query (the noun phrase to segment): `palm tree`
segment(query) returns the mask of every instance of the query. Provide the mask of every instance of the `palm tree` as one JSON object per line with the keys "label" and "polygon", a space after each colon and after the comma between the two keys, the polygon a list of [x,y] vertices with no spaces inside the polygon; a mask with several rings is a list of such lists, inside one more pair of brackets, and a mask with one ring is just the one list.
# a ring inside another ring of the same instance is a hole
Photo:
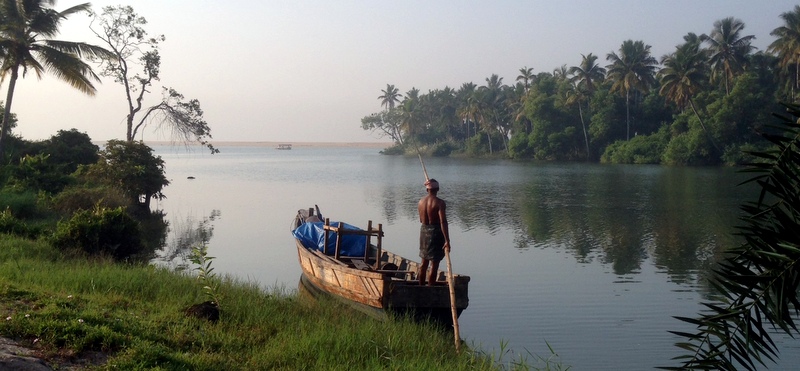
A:
{"label": "palm tree", "polygon": [[506,87],[503,83],[503,78],[493,73],[491,76],[485,79],[487,85],[480,88],[481,93],[479,96],[478,109],[479,123],[481,123],[486,132],[490,155],[493,151],[491,134],[496,130],[502,128],[505,124],[502,113],[506,109],[504,90]]}
{"label": "palm tree", "polygon": [[503,78],[498,76],[497,74],[492,74],[491,76],[485,79],[486,83],[487,83],[486,88],[487,88],[492,91],[496,91],[500,90],[502,86],[504,86],[502,82]]}
{"label": "palm tree", "polygon": [[52,10],[55,0],[0,0],[0,48],[3,58],[0,67],[0,77],[4,80],[8,77],[8,85],[2,124],[0,131],[0,154],[3,150],[3,144],[9,128],[9,122],[16,83],[21,69],[23,78],[30,69],[39,78],[48,70],[78,90],[89,95],[95,95],[96,89],[91,80],[99,82],[99,78],[92,70],[91,66],[82,60],[83,57],[106,57],[111,54],[105,49],[84,43],[55,40],[51,39],[58,34],[60,23],[70,15],[80,12],[87,12],[91,9],[89,3],[77,5],[60,12]]}
{"label": "palm tree", "polygon": [[589,156],[589,147],[587,130],[586,125],[584,120],[584,116],[581,104],[584,102],[588,101],[588,92],[585,92],[581,85],[575,82],[570,82],[566,92],[566,104],[568,105],[576,104],[579,109],[579,116],[581,121],[585,143],[586,155],[587,153],[587,160]]}
{"label": "palm tree", "polygon": [[569,69],[568,69],[566,64],[564,64],[559,67],[554,69],[553,71],[553,75],[556,79],[567,78],[568,73]]}
{"label": "palm tree", "polygon": [[598,57],[590,53],[587,55],[582,55],[582,60],[580,66],[574,66],[570,68],[568,72],[571,77],[569,78],[570,84],[567,91],[567,105],[576,104],[579,109],[579,114],[583,129],[587,158],[589,155],[589,147],[587,129],[581,104],[586,101],[587,109],[587,116],[591,116],[588,113],[589,104],[588,102],[596,87],[596,84],[601,83],[605,77],[606,69],[598,65],[596,61]]}
{"label": "palm tree", "polygon": [[740,36],[745,26],[741,20],[730,17],[716,21],[710,36],[704,34],[700,36],[701,40],[709,44],[709,50],[711,51],[710,60],[713,74],[712,78],[717,78],[721,75],[724,80],[726,94],[730,94],[730,80],[743,70],[746,60],[747,55],[756,48],[750,42],[756,37],[752,35],[744,36]]}
{"label": "palm tree", "polygon": [[477,116],[478,108],[476,96],[476,89],[477,87],[474,83],[470,82],[468,83],[463,83],[456,94],[459,101],[459,107],[457,110],[457,114],[462,120],[466,128],[465,141],[470,138],[470,123],[477,124]]}
{"label": "palm tree", "polygon": [[419,133],[419,128],[421,121],[422,111],[421,113],[420,102],[419,89],[412,87],[407,93],[400,106],[401,116],[401,125],[407,134],[407,136],[416,141],[416,137]]}
{"label": "palm tree", "polygon": [[606,69],[598,65],[596,61],[598,57],[590,53],[587,55],[582,55],[582,60],[580,66],[574,66],[570,68],[568,72],[571,76],[570,81],[584,87],[590,95],[594,92],[596,84],[603,81],[606,73]]}
{"label": "palm tree", "polygon": [[381,100],[381,106],[386,108],[390,110],[394,109],[396,102],[399,102],[400,95],[398,89],[394,85],[388,84],[387,85],[386,89],[380,91],[384,94],[378,97],[378,99]]}
{"label": "palm tree", "polygon": [[626,108],[626,139],[630,139],[630,96],[631,90],[638,91],[644,93],[655,84],[655,76],[657,61],[650,53],[651,45],[646,45],[641,41],[626,40],[621,46],[619,50],[619,54],[612,52],[607,54],[607,60],[611,61],[611,64],[607,66],[609,79],[614,80],[610,92],[618,92],[625,96]]}
{"label": "palm tree", "polygon": [[526,66],[518,71],[521,73],[517,76],[516,81],[523,81],[523,84],[526,94],[530,87],[530,84],[533,80],[535,75],[533,73],[533,68],[529,68]]}
{"label": "palm tree", "polygon": [[779,64],[782,71],[786,71],[790,68],[794,68],[794,72],[792,88],[792,101],[794,101],[794,93],[796,89],[800,88],[800,5],[796,5],[793,11],[783,13],[779,16],[784,20],[784,25],[773,30],[770,34],[778,39],[769,45],[768,51],[776,53],[779,59]]}
{"label": "palm tree", "polygon": [[717,144],[706,128],[692,98],[703,89],[704,82],[708,81],[707,74],[706,56],[697,43],[689,36],[686,43],[678,47],[674,53],[663,56],[661,62],[664,67],[659,71],[658,75],[661,85],[659,92],[666,100],[675,103],[681,110],[688,104],[699,121],[702,128],[715,148],[719,151]]}

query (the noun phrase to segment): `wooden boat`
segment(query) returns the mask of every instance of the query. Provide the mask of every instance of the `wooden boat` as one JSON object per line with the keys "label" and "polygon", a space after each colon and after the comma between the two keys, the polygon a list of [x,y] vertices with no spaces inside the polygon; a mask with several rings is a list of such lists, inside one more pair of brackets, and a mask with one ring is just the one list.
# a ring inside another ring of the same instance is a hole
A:
{"label": "wooden boat", "polygon": [[[383,231],[381,223],[374,229],[370,220],[366,230],[346,228],[344,223],[331,223],[328,218],[321,224],[313,209],[300,209],[292,225],[292,232],[306,223],[315,222],[316,226],[322,225],[325,239],[322,249],[335,251],[320,251],[320,246],[309,246],[294,234],[302,273],[301,282],[310,293],[328,293],[369,314],[384,318],[388,312],[406,313],[418,318],[428,318],[444,323],[452,323],[452,316],[450,294],[445,272],[440,270],[434,285],[420,285],[417,278],[419,263],[385,250],[382,246]],[[469,276],[454,275],[455,293],[455,305],[458,316],[468,305],[468,290]],[[366,238],[366,248],[362,256],[344,256],[342,247],[344,238]],[[335,240],[335,248],[329,248],[329,239]]]}
{"label": "wooden boat", "polygon": [[276,148],[275,146],[275,149],[282,150],[291,150],[292,148],[292,144],[278,144]]}

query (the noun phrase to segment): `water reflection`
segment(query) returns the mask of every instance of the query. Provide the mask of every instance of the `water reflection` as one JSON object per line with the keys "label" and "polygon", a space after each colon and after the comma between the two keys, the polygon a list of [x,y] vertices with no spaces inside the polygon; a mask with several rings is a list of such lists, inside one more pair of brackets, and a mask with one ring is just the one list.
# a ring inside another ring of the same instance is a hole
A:
{"label": "water reflection", "polygon": [[143,243],[145,250],[141,257],[137,257],[137,261],[147,262],[154,258],[164,245],[169,228],[169,224],[165,219],[165,213],[159,209],[148,213],[145,215],[140,215],[137,219],[141,225]]}
{"label": "water reflection", "polygon": [[[617,276],[640,272],[648,258],[675,282],[691,283],[693,274],[708,270],[723,250],[740,242],[733,233],[738,221],[738,204],[749,190],[745,187],[736,187],[744,177],[730,169],[682,169],[642,166],[613,166],[605,167],[576,165],[544,166],[530,166],[529,172],[517,172],[513,176],[493,174],[491,167],[480,168],[481,173],[457,177],[449,184],[443,182],[442,197],[448,201],[448,217],[464,231],[480,230],[490,236],[502,233],[512,233],[516,249],[549,248],[569,251],[579,263],[599,262],[610,265]],[[387,220],[416,218],[416,200],[423,195],[416,185],[397,186],[393,184],[383,189],[376,201],[380,203]]]}
{"label": "water reflection", "polygon": [[[509,349],[527,350],[534,354],[548,354],[551,344],[574,369],[645,369],[670,364],[669,358],[679,354],[669,330],[690,331],[672,316],[691,316],[703,309],[699,296],[712,292],[702,277],[724,249],[740,242],[734,235],[739,204],[756,196],[752,189],[734,186],[745,178],[732,169],[558,164],[426,157],[427,171],[441,182],[455,244],[453,256],[454,271],[471,275],[470,308],[461,316],[462,336],[490,348],[507,339]],[[388,247],[406,256],[416,256],[418,230],[417,201],[424,195],[423,178],[417,157],[381,156],[370,150],[341,148],[298,148],[284,152],[262,147],[223,148],[223,156],[171,154],[167,160],[171,185],[163,205],[179,235],[195,232],[206,218],[215,235],[210,245],[218,272],[269,286],[294,286],[301,268],[286,224],[298,208],[318,203],[326,215],[365,224],[368,219],[385,224]],[[180,257],[179,248],[168,247],[165,256]],[[210,210],[223,210],[227,217],[221,219]],[[172,237],[172,247],[187,239]],[[182,217],[199,211],[204,217]],[[795,346],[789,346],[786,353],[797,354]]]}
{"label": "water reflection", "polygon": [[171,241],[162,243],[163,249],[157,260],[168,265],[174,265],[177,269],[185,268],[192,247],[202,245],[207,245],[213,236],[214,227],[213,222],[221,216],[220,210],[213,210],[207,217],[205,216],[198,220],[194,215],[190,215],[184,219],[174,218],[172,223],[173,227],[169,234]]}

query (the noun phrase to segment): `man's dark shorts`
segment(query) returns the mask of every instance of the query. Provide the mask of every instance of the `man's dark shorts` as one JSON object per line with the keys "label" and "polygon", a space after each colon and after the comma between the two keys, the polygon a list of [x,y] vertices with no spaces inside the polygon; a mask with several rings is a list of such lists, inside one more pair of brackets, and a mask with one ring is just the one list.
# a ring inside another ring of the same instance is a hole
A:
{"label": "man's dark shorts", "polygon": [[420,234],[420,248],[419,257],[425,259],[435,261],[439,261],[443,259],[445,255],[443,247],[445,243],[444,235],[439,224],[434,225],[421,225]]}

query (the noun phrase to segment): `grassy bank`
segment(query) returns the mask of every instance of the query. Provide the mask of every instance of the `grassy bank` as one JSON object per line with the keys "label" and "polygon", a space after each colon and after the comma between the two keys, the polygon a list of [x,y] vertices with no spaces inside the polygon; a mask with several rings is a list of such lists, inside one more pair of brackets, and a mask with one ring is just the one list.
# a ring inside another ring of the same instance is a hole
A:
{"label": "grassy bank", "polygon": [[221,305],[220,321],[214,322],[186,316],[183,309],[206,300],[202,287],[194,277],[151,266],[127,266],[107,261],[65,257],[45,243],[0,235],[0,335],[17,340],[23,345],[36,349],[49,363],[57,367],[85,359],[94,359],[97,364],[86,367],[104,369],[222,370],[301,369],[328,370],[341,369],[452,370],[529,369],[525,362],[497,363],[492,356],[466,351],[456,355],[452,342],[452,335],[429,326],[402,319],[380,322],[346,310],[332,302],[319,303],[305,300],[292,293],[277,290],[266,292],[255,285],[227,280],[220,281]]}

